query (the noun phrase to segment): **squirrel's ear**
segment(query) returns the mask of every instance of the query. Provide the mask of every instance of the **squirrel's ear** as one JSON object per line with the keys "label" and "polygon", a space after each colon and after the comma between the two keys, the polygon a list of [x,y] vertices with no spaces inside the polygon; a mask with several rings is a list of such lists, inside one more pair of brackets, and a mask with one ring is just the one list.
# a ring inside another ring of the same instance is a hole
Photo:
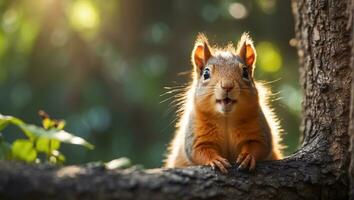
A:
{"label": "squirrel's ear", "polygon": [[247,33],[244,33],[241,38],[241,39],[238,44],[237,51],[237,55],[241,56],[240,57],[245,63],[250,73],[253,74],[253,70],[255,65],[256,55],[256,51],[254,47],[252,39],[251,39]]}
{"label": "squirrel's ear", "polygon": [[211,57],[212,53],[210,46],[209,46],[207,38],[203,34],[199,34],[194,47],[192,54],[192,62],[196,71],[196,72],[200,73],[203,69],[207,62],[210,57]]}

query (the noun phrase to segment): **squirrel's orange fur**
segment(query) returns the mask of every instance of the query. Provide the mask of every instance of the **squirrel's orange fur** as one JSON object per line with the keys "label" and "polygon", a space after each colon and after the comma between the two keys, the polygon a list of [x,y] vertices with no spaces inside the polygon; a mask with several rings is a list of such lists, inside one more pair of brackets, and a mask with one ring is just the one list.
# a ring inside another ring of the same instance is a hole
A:
{"label": "squirrel's orange fur", "polygon": [[261,84],[254,81],[253,77],[256,55],[253,43],[248,34],[243,34],[236,50],[230,45],[223,49],[209,46],[208,39],[201,33],[197,39],[192,55],[192,61],[194,68],[192,76],[193,80],[186,93],[181,109],[182,113],[177,125],[178,129],[169,148],[169,153],[164,165],[169,168],[196,165],[208,165],[218,168],[225,173],[232,162],[238,163],[241,168],[254,169],[256,162],[262,160],[274,160],[282,158],[281,147],[279,143],[279,126],[274,114],[267,104],[268,90]]}

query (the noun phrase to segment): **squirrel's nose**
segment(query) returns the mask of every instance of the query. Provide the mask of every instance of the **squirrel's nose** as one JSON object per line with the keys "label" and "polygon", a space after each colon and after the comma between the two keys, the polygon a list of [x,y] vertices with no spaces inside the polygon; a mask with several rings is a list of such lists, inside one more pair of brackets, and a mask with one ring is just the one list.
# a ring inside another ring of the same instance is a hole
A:
{"label": "squirrel's nose", "polygon": [[231,91],[234,87],[234,83],[231,81],[226,81],[221,83],[221,88],[225,90],[227,92]]}

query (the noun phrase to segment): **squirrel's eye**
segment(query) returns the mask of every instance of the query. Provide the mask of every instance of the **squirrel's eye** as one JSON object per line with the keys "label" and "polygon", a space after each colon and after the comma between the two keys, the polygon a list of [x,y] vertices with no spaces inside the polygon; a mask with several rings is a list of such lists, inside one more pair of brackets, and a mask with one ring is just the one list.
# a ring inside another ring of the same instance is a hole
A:
{"label": "squirrel's eye", "polygon": [[249,80],[249,75],[248,71],[246,67],[242,68],[242,78],[248,80]]}
{"label": "squirrel's eye", "polygon": [[208,68],[206,68],[203,73],[203,77],[205,81],[206,80],[210,78],[210,69]]}

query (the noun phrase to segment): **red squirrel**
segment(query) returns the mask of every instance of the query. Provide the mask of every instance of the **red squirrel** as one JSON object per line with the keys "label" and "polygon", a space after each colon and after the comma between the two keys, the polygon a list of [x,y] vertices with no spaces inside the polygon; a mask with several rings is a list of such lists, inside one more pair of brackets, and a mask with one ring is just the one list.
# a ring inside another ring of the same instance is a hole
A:
{"label": "red squirrel", "polygon": [[185,99],[181,107],[182,113],[177,124],[177,130],[169,147],[169,151],[165,163],[165,167],[171,168],[198,165],[207,165],[217,169],[226,174],[231,163],[236,162],[240,169],[254,170],[256,162],[264,160],[277,160],[282,158],[282,146],[280,142],[280,127],[277,119],[267,103],[268,91],[262,84],[255,81],[253,76],[255,67],[256,53],[253,42],[248,34],[244,32],[235,50],[231,44],[224,48],[211,47],[205,35],[199,33],[191,57],[193,66],[192,81],[185,95]]}

